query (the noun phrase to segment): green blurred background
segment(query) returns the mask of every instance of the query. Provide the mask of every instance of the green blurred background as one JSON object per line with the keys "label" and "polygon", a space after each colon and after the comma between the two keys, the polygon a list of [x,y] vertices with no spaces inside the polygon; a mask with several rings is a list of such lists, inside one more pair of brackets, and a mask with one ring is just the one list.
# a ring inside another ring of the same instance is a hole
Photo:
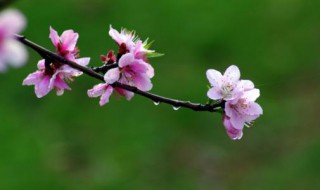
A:
{"label": "green blurred background", "polygon": [[22,10],[28,19],[28,28],[22,33],[32,40],[53,50],[53,46],[48,38],[50,25],[60,32],[70,28],[80,33],[79,46],[82,57],[92,57],[91,66],[99,66],[99,55],[117,47],[108,35],[109,23],[117,29],[124,27],[135,30],[142,39],[149,37],[155,41],[153,48],[167,55],[151,60],[156,72],[152,92],[169,97],[198,102],[206,102],[207,81],[205,73],[209,67],[223,71],[231,64],[239,65],[244,79],[251,79],[262,92],[258,101],[264,109],[264,115],[256,121],[253,127],[245,130],[243,139],[239,141],[230,141],[222,125],[220,114],[194,112],[186,109],[175,111],[170,106],[162,104],[157,106],[147,99],[136,96],[129,102],[124,99],[112,98],[108,105],[100,107],[97,99],[88,99],[86,91],[99,81],[87,76],[80,77],[72,85],[72,91],[58,98],[53,92],[41,99],[36,98],[33,87],[22,87],[22,80],[35,69],[39,56],[30,50],[30,59],[25,67],[11,70],[6,74],[0,76],[0,190],[33,189],[73,190],[134,189],[203,190],[214,189],[320,189],[320,131],[319,126],[320,98],[320,0],[166,0],[158,1],[138,0],[134,1],[124,0],[63,0],[47,1],[39,0],[27,1],[20,0],[11,6]]}

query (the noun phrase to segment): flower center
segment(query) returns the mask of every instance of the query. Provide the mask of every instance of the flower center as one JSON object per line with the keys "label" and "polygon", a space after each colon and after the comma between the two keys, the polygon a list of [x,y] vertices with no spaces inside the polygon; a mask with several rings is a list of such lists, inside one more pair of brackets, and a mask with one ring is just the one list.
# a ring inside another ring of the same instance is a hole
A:
{"label": "flower center", "polygon": [[233,92],[233,87],[230,83],[226,83],[228,84],[222,86],[221,91],[222,96],[225,98],[231,95],[232,90]]}
{"label": "flower center", "polygon": [[232,108],[237,111],[240,115],[244,115],[246,114],[245,110],[247,110],[249,106],[246,101],[246,100],[242,98],[243,99],[239,99],[236,105],[232,105]]}
{"label": "flower center", "polygon": [[62,64],[58,62],[54,62],[54,63],[45,64],[45,74],[51,76],[56,72],[56,70],[62,66]]}

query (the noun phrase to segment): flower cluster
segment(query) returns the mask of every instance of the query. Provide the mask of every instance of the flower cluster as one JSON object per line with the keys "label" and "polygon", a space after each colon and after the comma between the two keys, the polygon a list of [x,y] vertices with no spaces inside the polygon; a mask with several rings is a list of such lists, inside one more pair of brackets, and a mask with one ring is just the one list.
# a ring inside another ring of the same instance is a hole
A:
{"label": "flower cluster", "polygon": [[101,83],[88,90],[88,97],[97,97],[101,96],[99,103],[101,106],[109,102],[109,98],[113,92],[117,92],[120,96],[125,96],[128,101],[134,96],[134,93],[117,87],[113,87],[112,84],[116,82],[127,85],[135,87],[142,91],[147,91],[151,90],[152,86],[151,79],[154,75],[154,71],[153,67],[149,64],[147,59],[148,55],[154,53],[154,51],[147,48],[148,45],[147,42],[143,42],[135,36],[135,34],[126,30],[122,30],[120,33],[114,29],[110,26],[109,34],[119,47],[119,51],[116,57],[111,50],[107,56],[101,56],[102,61],[106,64],[118,63],[118,67],[109,70],[105,73],[104,77],[105,83]]}
{"label": "flower cluster", "polygon": [[2,72],[6,71],[8,63],[14,67],[18,67],[23,65],[26,61],[28,56],[26,50],[20,43],[13,39],[15,33],[18,33],[22,31],[26,24],[26,22],[25,18],[19,11],[11,9],[10,9],[3,11],[0,15],[0,72]]}
{"label": "flower cluster", "polygon": [[[63,64],[55,60],[42,59],[38,63],[38,70],[35,72],[28,75],[27,78],[23,80],[23,85],[35,85],[35,93],[38,98],[40,98],[46,95],[53,89],[55,89],[58,95],[62,95],[64,92],[64,90],[71,90],[71,89],[66,82],[73,81],[74,77],[80,76],[83,73],[73,68],[68,65]],[[54,45],[56,49],[56,53],[66,59],[77,63],[84,66],[88,64],[91,58],[78,58],[79,54],[78,53],[79,51],[76,45],[79,35],[72,30],[67,30],[63,32],[61,36],[50,26],[50,33],[49,37]]]}
{"label": "flower cluster", "polygon": [[232,65],[227,69],[223,75],[218,71],[213,69],[209,69],[206,74],[211,86],[211,88],[207,94],[210,99],[215,100],[224,101],[225,103],[223,114],[223,123],[226,129],[227,133],[230,138],[234,140],[241,139],[243,134],[242,129],[243,131],[244,126],[250,126],[252,121],[258,118],[263,112],[262,108],[255,101],[260,95],[260,91],[254,87],[254,84],[249,80],[240,80],[240,72],[237,66]]}

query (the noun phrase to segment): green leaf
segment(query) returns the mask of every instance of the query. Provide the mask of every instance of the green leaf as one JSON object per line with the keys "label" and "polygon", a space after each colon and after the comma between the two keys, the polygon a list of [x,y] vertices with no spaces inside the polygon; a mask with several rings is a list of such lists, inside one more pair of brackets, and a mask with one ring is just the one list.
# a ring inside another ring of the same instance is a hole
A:
{"label": "green leaf", "polygon": [[153,41],[152,41],[148,43],[148,39],[147,38],[144,42],[144,44],[147,44],[143,47],[146,49],[150,49],[151,45],[155,42]]}
{"label": "green leaf", "polygon": [[147,53],[146,56],[147,58],[151,58],[160,57],[164,55],[165,54],[154,52],[149,52],[151,53]]}

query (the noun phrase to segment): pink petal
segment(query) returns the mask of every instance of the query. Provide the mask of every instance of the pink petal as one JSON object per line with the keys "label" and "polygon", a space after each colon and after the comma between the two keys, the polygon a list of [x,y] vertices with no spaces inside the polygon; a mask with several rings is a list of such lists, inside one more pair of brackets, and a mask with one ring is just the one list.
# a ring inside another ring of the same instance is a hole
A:
{"label": "pink petal", "polygon": [[71,89],[66,83],[63,79],[60,78],[60,76],[57,76],[54,81],[54,87],[56,87],[58,89],[62,89],[71,90]]}
{"label": "pink petal", "polygon": [[75,59],[75,62],[79,64],[80,65],[85,66],[89,64],[90,60],[90,58],[88,57],[84,57],[86,58],[81,58]]}
{"label": "pink petal", "polygon": [[143,74],[139,75],[136,75],[134,78],[134,82],[136,87],[139,89],[143,91],[147,91],[151,90],[153,85],[152,84],[150,79],[147,75]]}
{"label": "pink petal", "polygon": [[245,91],[250,90],[254,88],[254,85],[252,81],[248,80],[240,80],[240,82],[238,84],[238,88],[239,88],[243,91]]}
{"label": "pink petal", "polygon": [[39,60],[37,64],[37,68],[40,70],[44,70],[45,68],[45,59],[41,59],[43,60]]}
{"label": "pink petal", "polygon": [[224,78],[225,76],[229,81],[233,82],[237,82],[240,78],[240,71],[238,67],[234,65],[230,65],[232,66],[228,67],[224,74]]}
{"label": "pink petal", "polygon": [[61,41],[63,50],[74,51],[79,35],[72,30],[67,30],[63,32],[61,36]]}
{"label": "pink petal", "polygon": [[55,47],[57,47],[60,42],[60,38],[56,30],[54,30],[50,25],[50,32],[49,37],[51,40]]}
{"label": "pink petal", "polygon": [[50,77],[49,76],[45,76],[39,83],[35,84],[35,92],[37,97],[40,98],[48,94],[52,88],[49,88]]}
{"label": "pink petal", "polygon": [[115,89],[120,95],[125,96],[128,101],[131,100],[131,99],[134,95],[134,93],[126,90],[124,90],[120,88],[115,88]]}
{"label": "pink petal", "polygon": [[137,61],[130,65],[130,71],[131,69],[134,73],[139,74],[146,74],[147,72],[148,67],[146,63],[145,65],[144,62],[141,62],[141,63]]}
{"label": "pink petal", "polygon": [[63,65],[58,69],[56,70],[56,74],[60,74],[66,76],[64,77],[69,77],[81,75],[82,73],[82,72],[69,66],[70,65]]}
{"label": "pink petal", "polygon": [[131,100],[134,95],[134,93],[129,91],[126,91],[125,89],[125,93],[124,93],[126,98],[128,101]]}
{"label": "pink petal", "polygon": [[260,95],[260,90],[258,89],[251,89],[253,90],[246,91],[244,92],[241,98],[245,99],[246,101],[251,102],[255,101]]}
{"label": "pink petal", "polygon": [[234,114],[233,117],[230,118],[230,121],[234,127],[234,128],[238,129],[242,129],[244,126],[245,122],[247,122],[245,116],[243,115],[238,114]]}
{"label": "pink petal", "polygon": [[263,114],[263,111],[261,107],[258,103],[254,102],[250,102],[248,105],[248,109],[246,110],[246,114],[248,115],[255,116],[259,116]]}
{"label": "pink petal", "polygon": [[245,123],[245,115],[242,115],[236,111],[233,107],[235,105],[232,105],[228,100],[225,104],[225,112],[228,117],[229,117],[232,124],[234,128],[238,129],[242,129]]}
{"label": "pink petal", "polygon": [[243,134],[242,129],[238,129],[234,128],[231,122],[229,117],[225,116],[223,116],[223,124],[229,137],[233,140],[238,140],[242,138]]}
{"label": "pink petal", "polygon": [[208,69],[210,70],[207,70],[206,74],[209,81],[211,85],[211,86],[216,87],[220,87],[221,83],[222,77],[221,73],[219,71],[212,69]]}
{"label": "pink petal", "polygon": [[145,44],[140,40],[138,40],[135,45],[134,50],[133,48],[133,53],[136,59],[142,59],[145,54],[148,53],[154,52],[154,50],[149,50],[145,48],[144,47]]}
{"label": "pink petal", "polygon": [[101,83],[99,84],[94,86],[92,89],[88,90],[88,92],[87,92],[89,97],[97,97],[102,95],[105,91],[109,85],[110,84]]}
{"label": "pink petal", "polygon": [[26,24],[26,20],[24,16],[18,11],[13,9],[9,9],[2,11],[0,15],[0,29],[3,33],[1,34],[7,37],[12,35],[16,33],[20,33],[23,28],[24,28]]}
{"label": "pink petal", "polygon": [[111,84],[112,84],[117,81],[119,80],[120,76],[120,72],[119,68],[112,68],[114,69],[110,69],[104,76],[104,79],[106,83]]}
{"label": "pink petal", "polygon": [[120,58],[119,63],[119,67],[120,67],[122,68],[131,64],[134,63],[135,59],[133,54],[132,53],[128,53],[124,55]]}
{"label": "pink petal", "polygon": [[118,45],[121,45],[124,41],[122,39],[120,34],[117,30],[113,29],[111,25],[110,26],[109,35],[110,35],[112,39],[116,41]]}
{"label": "pink petal", "polygon": [[45,74],[41,71],[37,71],[35,72],[30,74],[24,79],[23,84],[24,85],[34,85],[38,83],[43,79],[44,75]]}
{"label": "pink petal", "polygon": [[54,85],[54,83],[59,73],[59,70],[58,72],[56,71],[51,77],[49,81],[49,88],[52,89],[53,89]]}
{"label": "pink petal", "polygon": [[102,95],[99,102],[100,106],[102,106],[109,102],[109,99],[113,91],[113,87],[110,85],[108,85],[107,88]]}
{"label": "pink petal", "polygon": [[149,64],[145,62],[142,63],[146,66],[147,72],[146,70],[146,74],[147,74],[149,78],[153,78],[154,76],[154,68]]}
{"label": "pink petal", "polygon": [[211,99],[214,100],[218,100],[223,98],[220,92],[217,88],[214,87],[212,88],[207,92],[207,96]]}

